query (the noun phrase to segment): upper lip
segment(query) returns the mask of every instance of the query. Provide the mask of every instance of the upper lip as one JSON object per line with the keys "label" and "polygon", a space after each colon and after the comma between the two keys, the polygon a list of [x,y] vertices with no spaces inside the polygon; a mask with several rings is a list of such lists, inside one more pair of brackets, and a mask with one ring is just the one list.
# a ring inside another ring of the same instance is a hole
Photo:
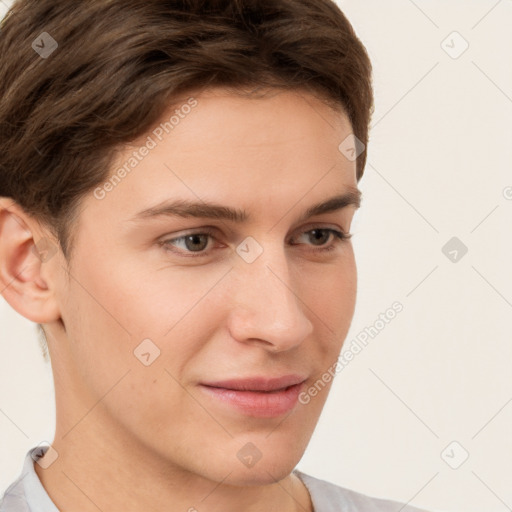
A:
{"label": "upper lip", "polygon": [[266,377],[262,376],[240,379],[231,379],[213,382],[203,382],[202,384],[207,386],[244,391],[272,391],[282,389],[304,382],[306,377],[296,374],[291,375],[286,375],[278,377]]}

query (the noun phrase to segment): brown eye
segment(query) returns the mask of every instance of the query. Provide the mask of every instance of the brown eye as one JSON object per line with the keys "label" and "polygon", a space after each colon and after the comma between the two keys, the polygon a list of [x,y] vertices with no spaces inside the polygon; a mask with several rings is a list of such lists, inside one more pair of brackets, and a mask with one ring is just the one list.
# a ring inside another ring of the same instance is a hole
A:
{"label": "brown eye", "polygon": [[[318,251],[330,251],[335,249],[338,243],[345,241],[351,238],[353,234],[350,234],[330,228],[315,228],[313,229],[302,233],[302,236],[307,236],[309,240],[313,240],[313,245],[319,247]],[[331,235],[335,237],[333,243],[328,245],[324,242],[328,241]]]}
{"label": "brown eye", "polygon": [[[165,250],[184,257],[195,257],[208,256],[212,249],[208,249],[208,239],[215,239],[213,230],[204,229],[200,232],[193,232],[159,242]],[[314,252],[333,251],[338,244],[351,238],[352,235],[347,233],[330,228],[325,228],[317,227],[301,233],[301,237],[306,237],[309,243],[304,244],[318,247],[312,251]],[[331,238],[333,243],[328,243]],[[176,248],[179,243],[181,248]],[[299,243],[294,245],[304,245]]]}
{"label": "brown eye", "polygon": [[[211,251],[205,250],[208,246],[208,241],[210,238],[214,238],[214,231],[204,230],[201,232],[188,233],[176,238],[168,239],[159,243],[164,247],[165,250],[185,256],[201,256],[206,255]],[[176,250],[174,248],[179,243],[182,247]]]}
{"label": "brown eye", "polygon": [[201,251],[205,249],[208,245],[208,235],[200,234],[193,234],[191,235],[187,235],[181,238],[185,241],[184,242],[187,249],[193,251],[191,252]]}

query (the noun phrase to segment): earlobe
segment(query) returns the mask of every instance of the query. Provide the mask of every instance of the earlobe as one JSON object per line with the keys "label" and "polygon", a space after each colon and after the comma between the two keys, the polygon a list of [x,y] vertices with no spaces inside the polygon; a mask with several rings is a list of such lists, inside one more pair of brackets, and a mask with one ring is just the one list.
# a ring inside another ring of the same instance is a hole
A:
{"label": "earlobe", "polygon": [[[20,314],[30,320],[37,323],[47,323],[60,319],[60,314],[54,291],[53,274],[51,264],[56,252],[56,246],[49,241],[40,231],[35,221],[31,218],[14,202],[5,198],[0,198],[0,293],[11,306]],[[53,266],[58,262],[53,261]]]}

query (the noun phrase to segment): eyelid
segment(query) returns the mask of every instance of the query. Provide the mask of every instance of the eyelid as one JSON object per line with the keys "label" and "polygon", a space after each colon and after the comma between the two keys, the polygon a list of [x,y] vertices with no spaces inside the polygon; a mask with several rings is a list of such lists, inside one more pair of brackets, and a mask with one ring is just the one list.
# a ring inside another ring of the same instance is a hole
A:
{"label": "eyelid", "polygon": [[[214,236],[217,232],[222,234],[222,230],[219,227],[207,225],[195,228],[185,229],[172,234],[164,235],[165,241],[173,240],[195,234],[207,234]],[[340,225],[332,224],[325,222],[318,221],[316,222],[311,222],[296,229],[293,233],[299,232],[300,233],[308,232],[315,229],[331,229],[336,230],[348,235],[349,233],[343,229]],[[168,237],[172,236],[172,238]]]}
{"label": "eyelid", "polygon": [[[212,238],[213,240],[218,241],[216,235],[219,229],[211,226],[202,226],[204,227],[194,228],[177,233],[171,238],[166,237],[158,243],[166,251],[178,255],[179,257],[192,258],[197,258],[210,256],[213,248],[206,250],[196,252],[192,251],[175,250],[171,249],[171,243],[195,234],[206,235]],[[339,227],[326,226],[319,222],[300,227],[298,235],[304,235],[316,229],[327,231],[334,238],[330,244],[320,246],[315,249],[314,247],[308,252],[320,254],[326,253],[335,249],[340,243],[347,242],[352,236],[352,234]],[[302,245],[300,244],[291,244],[294,245]]]}
{"label": "eyelid", "polygon": [[[171,235],[165,235],[163,240],[160,242],[167,242],[172,241],[196,234],[204,234],[209,235],[213,238],[217,238],[215,235],[222,231],[217,226],[204,226],[196,228],[191,228],[172,234],[172,239],[168,237]],[[307,233],[315,229],[329,230],[338,231],[349,238],[352,236],[348,231],[345,231],[341,226],[324,225],[324,223],[312,222],[295,230],[292,236],[296,236],[295,233],[302,234]]]}

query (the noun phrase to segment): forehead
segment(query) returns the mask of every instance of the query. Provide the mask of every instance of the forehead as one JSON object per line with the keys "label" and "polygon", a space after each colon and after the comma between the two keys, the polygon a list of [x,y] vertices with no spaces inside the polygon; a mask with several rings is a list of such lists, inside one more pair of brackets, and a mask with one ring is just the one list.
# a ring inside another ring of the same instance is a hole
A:
{"label": "forehead", "polygon": [[[123,162],[132,150],[144,144],[149,134],[157,145],[167,147],[169,157],[176,161],[182,156],[191,159],[218,148],[224,149],[215,152],[216,162],[239,158],[243,159],[255,152],[268,159],[275,159],[282,155],[289,161],[292,151],[299,159],[301,154],[307,154],[314,157],[325,151],[336,154],[337,148],[344,138],[352,132],[350,121],[342,109],[334,110],[317,97],[303,90],[292,91],[269,89],[249,96],[247,92],[218,87],[189,93],[174,101],[172,105],[148,131],[132,143],[126,146],[125,151],[120,153],[116,164]],[[153,155],[162,152],[150,151]]]}
{"label": "forehead", "polygon": [[221,89],[212,89],[199,94],[183,96],[182,103],[176,102],[149,131],[119,152],[111,170],[109,190],[100,202],[92,196],[88,198],[100,220],[114,210],[119,218],[131,218],[135,212],[173,198],[188,200],[207,200],[248,209],[275,206],[280,203],[291,207],[308,194],[312,197],[308,204],[344,191],[347,186],[356,186],[356,166],[343,155],[337,147],[352,131],[347,115],[333,110],[315,97],[305,92],[277,91],[262,97],[249,98]]}

